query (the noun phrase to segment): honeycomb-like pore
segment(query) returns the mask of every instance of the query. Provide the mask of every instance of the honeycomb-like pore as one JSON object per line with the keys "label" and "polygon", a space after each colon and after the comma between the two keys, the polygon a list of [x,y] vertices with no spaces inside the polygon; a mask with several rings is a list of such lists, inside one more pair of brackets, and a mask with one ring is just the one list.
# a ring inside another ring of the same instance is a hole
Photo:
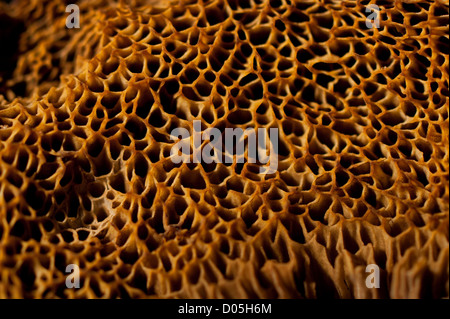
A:
{"label": "honeycomb-like pore", "polygon": [[[66,29],[66,5],[75,1],[16,1],[0,5],[2,57],[0,63],[0,298],[321,298],[449,298],[449,1],[231,0],[203,1],[77,1],[81,11],[80,28]],[[173,163],[170,153],[175,141],[170,138],[173,128],[193,129],[193,120],[200,120],[203,128],[279,128],[278,170],[273,174],[258,174],[259,163]],[[66,288],[67,267],[70,263],[80,267],[81,288]],[[366,267],[372,263],[380,268],[380,289],[366,287]],[[379,6],[379,27],[367,24],[369,4]]]}

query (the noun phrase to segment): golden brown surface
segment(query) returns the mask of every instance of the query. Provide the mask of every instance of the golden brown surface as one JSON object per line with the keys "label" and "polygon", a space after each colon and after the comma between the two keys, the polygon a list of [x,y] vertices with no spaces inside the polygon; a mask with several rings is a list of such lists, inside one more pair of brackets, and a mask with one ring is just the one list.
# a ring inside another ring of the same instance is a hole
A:
{"label": "golden brown surface", "polygon": [[[369,1],[198,1],[148,1],[115,4],[111,1],[78,1],[81,11],[81,29],[66,29],[66,1],[0,2],[2,57],[0,65],[0,148],[0,298],[31,298],[162,297],[303,298],[329,297],[350,298],[449,298],[449,60],[448,1],[371,1],[381,6],[381,29],[367,29],[364,12]],[[279,128],[280,152],[278,172],[267,176],[255,174],[255,164],[173,164],[169,156],[173,142],[169,137],[173,127],[191,128],[194,119],[202,121],[204,127]],[[367,264],[377,264],[381,269],[381,289],[368,289],[365,285]],[[66,265],[80,265],[82,288],[66,289]]]}

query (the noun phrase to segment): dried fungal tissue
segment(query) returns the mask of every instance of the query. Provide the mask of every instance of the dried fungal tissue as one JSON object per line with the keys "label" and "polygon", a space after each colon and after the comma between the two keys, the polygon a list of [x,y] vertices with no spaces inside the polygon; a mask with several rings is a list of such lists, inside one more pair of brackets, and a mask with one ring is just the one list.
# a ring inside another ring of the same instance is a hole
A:
{"label": "dried fungal tissue", "polygon": [[[0,298],[449,298],[449,0],[248,0],[112,1],[14,0],[0,5]],[[231,153],[232,162],[173,161],[173,129],[192,131],[196,122],[203,133],[212,128],[224,134],[230,129],[277,129],[276,171],[261,175],[258,170],[267,164],[249,161],[247,147],[243,162]],[[79,28],[67,26],[71,1],[79,7]],[[69,267],[78,268],[79,288],[67,287]],[[373,268],[378,288],[367,284]]]}

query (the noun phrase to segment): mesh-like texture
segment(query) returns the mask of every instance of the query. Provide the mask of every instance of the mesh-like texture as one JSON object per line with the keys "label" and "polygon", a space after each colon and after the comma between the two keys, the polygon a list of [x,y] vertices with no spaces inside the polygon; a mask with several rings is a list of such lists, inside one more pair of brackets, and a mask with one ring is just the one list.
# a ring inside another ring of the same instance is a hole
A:
{"label": "mesh-like texture", "polygon": [[[67,29],[65,8],[70,1],[37,1],[0,4],[2,59],[0,71],[0,131],[0,298],[108,298],[121,297],[306,298],[327,297],[350,298],[448,298],[449,294],[449,8],[448,1],[321,1],[257,0],[147,2],[139,1],[119,5],[108,1],[80,1],[81,29]],[[200,120],[203,128],[279,128],[279,164],[276,174],[260,175],[255,164],[174,164],[170,157],[172,128],[192,128],[193,120]],[[67,264],[80,265],[81,289],[69,289],[65,286]],[[367,264],[380,266],[380,289],[366,288]],[[380,29],[366,27],[367,5],[380,5]]]}

